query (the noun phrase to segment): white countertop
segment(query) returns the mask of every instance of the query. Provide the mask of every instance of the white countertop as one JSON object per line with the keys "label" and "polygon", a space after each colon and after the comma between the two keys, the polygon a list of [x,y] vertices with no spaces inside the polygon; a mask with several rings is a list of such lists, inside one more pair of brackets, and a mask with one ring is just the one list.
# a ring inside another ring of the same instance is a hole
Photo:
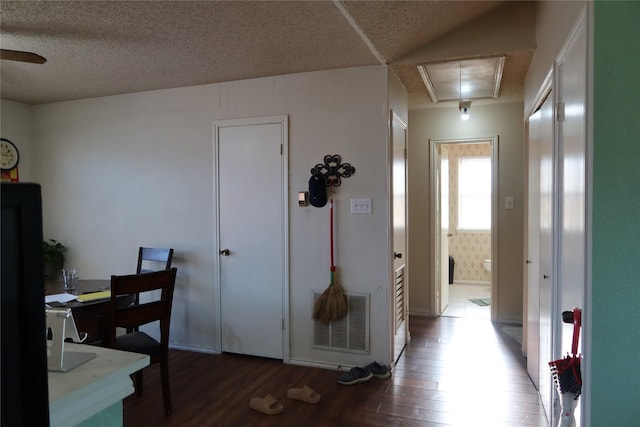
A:
{"label": "white countertop", "polygon": [[48,379],[50,419],[51,426],[64,426],[75,425],[100,412],[134,392],[134,385],[129,375],[149,365],[149,357],[145,355],[80,344],[64,343],[65,350],[83,352],[96,353],[97,357],[67,372],[48,372]]}

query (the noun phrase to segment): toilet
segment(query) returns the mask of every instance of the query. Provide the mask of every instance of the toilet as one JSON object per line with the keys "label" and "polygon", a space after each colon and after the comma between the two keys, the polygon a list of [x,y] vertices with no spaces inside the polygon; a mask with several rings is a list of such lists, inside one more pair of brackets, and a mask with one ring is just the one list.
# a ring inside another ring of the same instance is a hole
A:
{"label": "toilet", "polygon": [[488,272],[491,272],[491,259],[484,259],[483,261],[483,265],[484,269]]}

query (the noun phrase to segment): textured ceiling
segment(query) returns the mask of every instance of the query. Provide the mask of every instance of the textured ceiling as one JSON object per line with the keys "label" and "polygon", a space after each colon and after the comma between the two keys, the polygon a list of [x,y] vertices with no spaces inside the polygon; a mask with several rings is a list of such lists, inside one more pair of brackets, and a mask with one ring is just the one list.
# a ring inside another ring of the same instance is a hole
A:
{"label": "textured ceiling", "polygon": [[318,1],[33,1],[0,1],[0,46],[5,49],[31,51],[46,57],[48,61],[41,65],[0,60],[0,85],[2,98],[32,104],[36,104],[165,88],[188,86],[309,71],[388,63],[409,90],[410,109],[434,107],[416,68],[418,63],[478,57],[496,53],[507,55],[499,99],[486,102],[510,102],[521,100],[524,78],[534,50],[534,4],[529,2],[463,1]]}

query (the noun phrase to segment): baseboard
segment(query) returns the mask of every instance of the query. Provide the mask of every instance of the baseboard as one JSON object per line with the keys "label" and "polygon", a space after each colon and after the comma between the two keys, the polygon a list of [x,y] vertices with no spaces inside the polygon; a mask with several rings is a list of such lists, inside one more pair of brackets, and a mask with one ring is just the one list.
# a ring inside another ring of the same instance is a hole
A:
{"label": "baseboard", "polygon": [[169,344],[169,348],[179,350],[190,351],[209,354],[220,354],[221,352],[215,349],[208,348],[204,347],[194,346],[175,344]]}
{"label": "baseboard", "polygon": [[409,314],[410,316],[425,317],[434,317],[431,313],[426,311],[420,310],[416,310],[409,308]]}
{"label": "baseboard", "polygon": [[289,359],[289,364],[302,366],[332,370],[338,372],[346,370],[349,370],[352,366],[339,365],[307,360],[295,359]]}
{"label": "baseboard", "polygon": [[500,317],[502,318],[498,318],[493,322],[503,325],[510,325],[523,326],[523,322],[521,318],[504,318]]}
{"label": "baseboard", "polygon": [[492,282],[488,281],[468,280],[454,280],[454,281],[453,285],[457,284],[474,285],[490,285],[491,283]]}
{"label": "baseboard", "polygon": [[[325,369],[338,372],[347,371],[354,366],[341,365],[298,359],[290,358],[288,364],[310,367]],[[202,347],[175,344],[171,344],[168,346],[172,349],[196,352],[210,354],[222,354],[218,350]]]}

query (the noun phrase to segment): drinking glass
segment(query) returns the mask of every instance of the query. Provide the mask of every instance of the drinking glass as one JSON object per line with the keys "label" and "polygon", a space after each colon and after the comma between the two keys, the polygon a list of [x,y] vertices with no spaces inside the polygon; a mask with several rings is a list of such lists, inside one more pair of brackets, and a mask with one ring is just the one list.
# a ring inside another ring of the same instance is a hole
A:
{"label": "drinking glass", "polygon": [[63,269],[62,274],[64,285],[64,290],[68,293],[75,294],[76,292],[77,272],[75,268],[68,271]]}

